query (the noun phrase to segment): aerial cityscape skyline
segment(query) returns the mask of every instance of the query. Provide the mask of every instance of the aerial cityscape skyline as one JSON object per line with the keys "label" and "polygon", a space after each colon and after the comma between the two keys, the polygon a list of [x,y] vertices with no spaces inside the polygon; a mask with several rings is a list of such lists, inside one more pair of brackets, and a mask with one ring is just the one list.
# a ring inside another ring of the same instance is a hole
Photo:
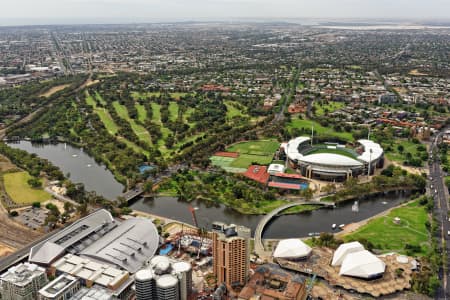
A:
{"label": "aerial cityscape skyline", "polygon": [[91,24],[190,21],[222,21],[248,19],[270,20],[299,19],[399,19],[405,21],[449,21],[450,2],[443,0],[432,0],[428,1],[418,0],[407,1],[403,0],[390,1],[386,0],[377,1],[373,0],[345,0],[339,1],[329,0],[309,1],[303,0],[299,1],[289,0],[274,1],[266,0],[261,1],[249,0],[240,1],[234,0],[193,0],[189,1],[173,0],[169,1],[155,0],[148,1],[138,0],[129,1],[119,0],[96,0],[92,1],[78,0],[40,0],[38,6],[35,0],[21,0],[17,1],[4,1],[0,14],[0,26],[15,25],[70,24]]}

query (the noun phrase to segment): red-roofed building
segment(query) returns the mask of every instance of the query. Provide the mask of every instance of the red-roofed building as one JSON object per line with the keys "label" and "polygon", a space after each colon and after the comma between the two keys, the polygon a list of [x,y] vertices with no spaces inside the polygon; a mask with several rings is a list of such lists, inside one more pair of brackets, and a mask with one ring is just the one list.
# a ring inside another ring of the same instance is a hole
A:
{"label": "red-roofed building", "polygon": [[267,172],[267,167],[265,166],[253,165],[248,168],[248,169],[243,175],[248,178],[261,183],[265,185],[268,182],[270,174],[268,173]]}

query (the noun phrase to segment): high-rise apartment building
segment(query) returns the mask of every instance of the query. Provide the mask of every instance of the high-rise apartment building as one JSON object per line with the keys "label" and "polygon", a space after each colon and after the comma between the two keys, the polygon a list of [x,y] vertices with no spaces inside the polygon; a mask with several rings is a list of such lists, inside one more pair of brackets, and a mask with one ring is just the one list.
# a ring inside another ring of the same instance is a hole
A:
{"label": "high-rise apartment building", "polygon": [[249,256],[250,252],[249,245],[249,240],[251,233],[250,229],[244,226],[228,225],[221,223],[213,223],[213,263],[214,275],[216,276],[218,283],[225,283],[228,288],[233,288],[237,286],[244,286],[247,280],[249,269]]}
{"label": "high-rise apartment building", "polygon": [[48,280],[45,271],[45,269],[34,264],[26,263],[22,263],[12,267],[6,272],[0,276],[0,291],[2,300],[33,300],[38,299],[38,291],[47,284]]}

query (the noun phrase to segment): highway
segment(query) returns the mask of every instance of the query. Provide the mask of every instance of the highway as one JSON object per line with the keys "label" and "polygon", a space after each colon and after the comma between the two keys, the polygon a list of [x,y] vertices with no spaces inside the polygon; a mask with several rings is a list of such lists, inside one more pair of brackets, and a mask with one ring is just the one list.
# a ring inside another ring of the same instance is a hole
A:
{"label": "highway", "polygon": [[438,290],[435,299],[450,299],[450,284],[448,271],[450,265],[448,260],[448,256],[450,253],[450,224],[448,214],[449,209],[448,200],[449,199],[448,190],[444,182],[444,177],[441,168],[439,158],[437,154],[437,146],[442,136],[446,129],[443,129],[433,140],[430,146],[429,183],[428,187],[431,195],[433,196],[435,203],[434,214],[440,225],[440,233],[438,238],[440,247],[442,250],[442,255],[447,254],[447,259],[443,261],[439,272],[439,276],[442,281],[441,286]]}

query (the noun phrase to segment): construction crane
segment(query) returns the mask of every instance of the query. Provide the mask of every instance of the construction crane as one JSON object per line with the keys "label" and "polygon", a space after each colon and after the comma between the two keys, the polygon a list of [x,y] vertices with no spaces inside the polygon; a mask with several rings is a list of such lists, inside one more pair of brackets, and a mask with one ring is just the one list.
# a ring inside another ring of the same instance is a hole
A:
{"label": "construction crane", "polygon": [[198,228],[198,224],[196,216],[195,211],[198,210],[198,207],[195,207],[189,206],[189,209],[192,215],[193,221],[196,228]]}
{"label": "construction crane", "polygon": [[318,274],[314,273],[312,278],[308,284],[307,289],[307,293],[309,296],[314,285],[315,280],[316,280],[317,275]]}

